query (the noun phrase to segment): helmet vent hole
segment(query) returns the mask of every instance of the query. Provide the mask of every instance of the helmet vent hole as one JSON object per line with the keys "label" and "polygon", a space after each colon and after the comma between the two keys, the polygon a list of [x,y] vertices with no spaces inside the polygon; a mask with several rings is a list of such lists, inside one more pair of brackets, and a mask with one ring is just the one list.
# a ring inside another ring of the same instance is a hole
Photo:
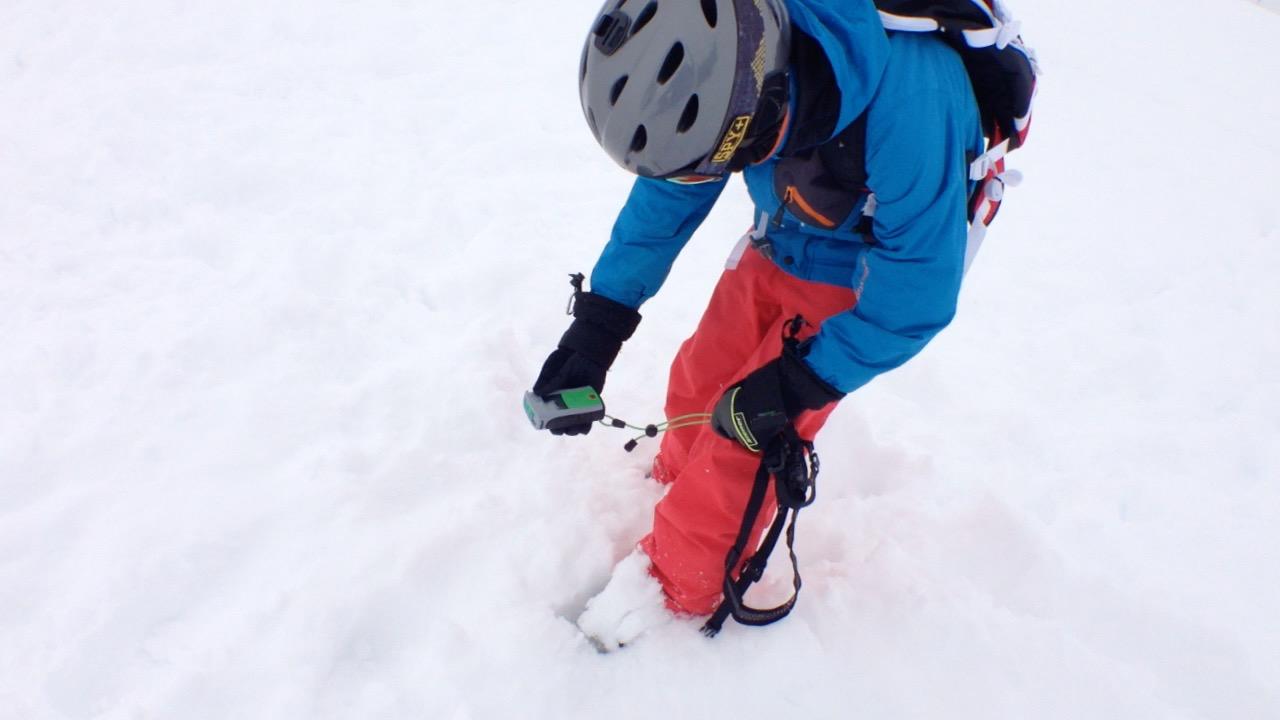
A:
{"label": "helmet vent hole", "polygon": [[666,84],[679,68],[684,58],[684,49],[682,43],[676,42],[672,47],[668,53],[659,71],[657,80],[659,84]]}
{"label": "helmet vent hole", "polygon": [[640,125],[637,129],[633,137],[630,147],[630,152],[636,153],[643,151],[647,144],[647,132],[644,125]]}
{"label": "helmet vent hole", "polygon": [[718,19],[718,12],[716,0],[701,0],[701,8],[707,23],[712,28],[716,27]]}
{"label": "helmet vent hole", "polygon": [[686,105],[677,125],[677,133],[685,133],[694,125],[698,117],[699,103],[698,95],[694,94],[690,98]]}
{"label": "helmet vent hole", "polygon": [[638,33],[652,20],[656,13],[658,4],[655,0],[647,4],[641,11],[635,20],[631,32],[632,37]]}
{"label": "helmet vent hole", "polygon": [[629,79],[629,76],[624,75],[615,82],[610,91],[609,99],[611,107],[612,106],[616,105]]}

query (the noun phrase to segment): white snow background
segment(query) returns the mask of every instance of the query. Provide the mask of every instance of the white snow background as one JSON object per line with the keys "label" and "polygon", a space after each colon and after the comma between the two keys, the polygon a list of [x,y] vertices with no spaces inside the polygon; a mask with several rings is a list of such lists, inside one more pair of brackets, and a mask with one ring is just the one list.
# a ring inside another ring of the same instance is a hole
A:
{"label": "white snow background", "polygon": [[[625,455],[625,434],[601,428],[586,438],[554,438],[528,428],[519,400],[566,324],[567,274],[592,266],[630,183],[595,145],[580,115],[575,80],[579,49],[597,3],[294,0],[6,0],[0,8],[0,719],[272,718],[1280,718],[1280,156],[1280,17],[1251,2],[1155,0],[1014,3],[1046,69],[1029,146],[1013,158],[1028,180],[1012,192],[965,287],[958,319],[917,360],[849,397],[820,438],[820,501],[801,516],[798,544],[806,585],[794,616],[765,630],[733,627],[711,642],[689,621],[665,627],[616,655],[597,655],[571,621],[644,531],[660,489],[642,475],[655,443]],[[659,420],[667,361],[699,315],[727,253],[750,219],[745,191],[732,188],[686,252],[609,377],[610,410],[631,421]],[[786,562],[776,562],[768,592],[787,588]]]}

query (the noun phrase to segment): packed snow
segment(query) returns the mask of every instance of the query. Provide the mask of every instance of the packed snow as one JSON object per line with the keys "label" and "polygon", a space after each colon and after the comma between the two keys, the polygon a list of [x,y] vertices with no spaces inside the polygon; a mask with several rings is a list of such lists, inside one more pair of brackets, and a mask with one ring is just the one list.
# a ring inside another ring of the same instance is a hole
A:
{"label": "packed snow", "polygon": [[[1028,180],[1011,193],[965,286],[958,318],[919,358],[849,397],[820,437],[819,502],[801,515],[797,547],[806,584],[795,614],[765,630],[733,626],[709,641],[691,620],[667,624],[616,654],[599,655],[572,622],[647,528],[660,487],[643,475],[657,443],[623,453],[628,434],[601,428],[584,438],[555,438],[528,428],[519,400],[566,324],[567,275],[592,266],[630,183],[595,145],[577,106],[575,64],[595,3],[181,0],[7,0],[0,16],[0,719],[279,718],[1280,718],[1280,222],[1280,16],[1251,1],[1014,2],[1046,70],[1029,145],[1012,159]],[[605,396],[613,413],[636,423],[660,419],[666,363],[696,321],[730,249],[750,220],[745,190],[731,188],[685,253],[612,372]],[[764,593],[789,588],[788,562],[776,561]]]}

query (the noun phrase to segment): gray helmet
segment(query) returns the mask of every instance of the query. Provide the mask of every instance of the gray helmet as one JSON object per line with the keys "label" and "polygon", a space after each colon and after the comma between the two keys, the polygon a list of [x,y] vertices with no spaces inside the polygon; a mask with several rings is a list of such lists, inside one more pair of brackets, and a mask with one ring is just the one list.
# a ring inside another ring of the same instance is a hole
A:
{"label": "gray helmet", "polygon": [[629,171],[648,178],[687,175],[723,176],[731,160],[750,132],[768,79],[787,68],[790,23],[783,0],[607,0],[585,42],[580,71],[580,95],[585,116],[597,140],[611,157]]}

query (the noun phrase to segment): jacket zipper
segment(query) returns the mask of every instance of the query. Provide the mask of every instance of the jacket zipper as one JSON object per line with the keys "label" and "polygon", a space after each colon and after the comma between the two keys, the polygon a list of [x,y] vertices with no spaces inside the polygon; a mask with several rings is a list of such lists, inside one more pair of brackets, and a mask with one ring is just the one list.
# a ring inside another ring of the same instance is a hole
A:
{"label": "jacket zipper", "polygon": [[783,199],[783,205],[793,204],[801,211],[817,224],[824,228],[831,229],[836,227],[836,223],[825,216],[809,204],[802,196],[794,185],[790,185],[786,187]]}

